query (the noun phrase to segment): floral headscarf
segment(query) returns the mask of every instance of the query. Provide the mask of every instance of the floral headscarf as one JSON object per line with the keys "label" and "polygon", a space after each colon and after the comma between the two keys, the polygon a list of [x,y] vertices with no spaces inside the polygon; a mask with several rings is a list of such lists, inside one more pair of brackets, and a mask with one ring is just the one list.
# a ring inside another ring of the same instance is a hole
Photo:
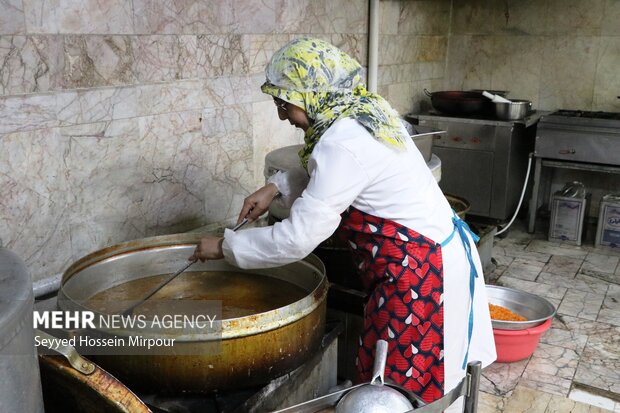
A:
{"label": "floral headscarf", "polygon": [[391,147],[404,149],[406,136],[402,132],[400,119],[396,111],[380,96],[367,91],[363,82],[363,69],[357,61],[331,44],[322,40],[313,38],[300,38],[290,42],[275,53],[265,70],[267,81],[260,87],[263,92],[288,102],[305,110],[311,124],[305,134],[305,145],[299,153],[302,165],[307,168],[308,159],[315,145],[326,130],[338,119],[349,117],[355,119],[379,141]]}

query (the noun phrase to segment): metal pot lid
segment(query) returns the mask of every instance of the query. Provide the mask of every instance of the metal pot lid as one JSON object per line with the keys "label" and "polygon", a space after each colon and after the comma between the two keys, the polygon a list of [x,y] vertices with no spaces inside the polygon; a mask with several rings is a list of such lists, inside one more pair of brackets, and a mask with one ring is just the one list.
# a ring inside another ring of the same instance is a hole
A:
{"label": "metal pot lid", "polygon": [[30,327],[33,301],[34,301],[31,280],[24,262],[16,254],[5,248],[0,247],[0,330],[2,333],[0,336],[0,350],[13,339],[16,334],[24,328],[26,322]]}

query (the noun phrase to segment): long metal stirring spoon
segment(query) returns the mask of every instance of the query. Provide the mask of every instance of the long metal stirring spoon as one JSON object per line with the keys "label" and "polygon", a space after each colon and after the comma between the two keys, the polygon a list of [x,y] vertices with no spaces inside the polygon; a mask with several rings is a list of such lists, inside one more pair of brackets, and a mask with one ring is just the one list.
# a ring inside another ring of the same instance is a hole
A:
{"label": "long metal stirring spoon", "polygon": [[[193,260],[195,261],[190,261],[185,265],[174,273],[166,280],[161,283],[139,301],[135,303],[127,309],[123,311],[122,315],[126,316],[131,314],[135,308],[142,304],[181,274],[194,264],[198,260]],[[235,231],[243,227],[248,221],[247,217],[237,225],[231,231]]]}

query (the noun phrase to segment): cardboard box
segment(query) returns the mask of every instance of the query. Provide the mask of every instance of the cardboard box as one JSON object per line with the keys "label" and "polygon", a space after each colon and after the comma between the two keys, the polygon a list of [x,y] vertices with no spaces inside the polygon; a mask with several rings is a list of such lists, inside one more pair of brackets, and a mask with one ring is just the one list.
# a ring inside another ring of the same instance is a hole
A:
{"label": "cardboard box", "polygon": [[611,198],[607,196],[601,200],[599,214],[596,237],[595,246],[615,248],[620,248],[620,200],[616,197]]}
{"label": "cardboard box", "polygon": [[584,198],[563,197],[554,193],[551,203],[551,216],[548,239],[552,241],[568,242],[577,245],[581,245],[583,235],[584,219],[588,204],[589,198],[589,194]]}

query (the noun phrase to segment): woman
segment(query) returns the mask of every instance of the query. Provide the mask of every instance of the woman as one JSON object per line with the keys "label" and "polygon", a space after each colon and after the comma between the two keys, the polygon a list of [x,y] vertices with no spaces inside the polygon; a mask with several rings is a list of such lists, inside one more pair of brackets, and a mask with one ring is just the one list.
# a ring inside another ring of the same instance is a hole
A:
{"label": "woman", "polygon": [[[421,155],[408,135],[397,114],[383,98],[366,90],[362,82],[363,71],[359,63],[332,45],[319,39],[302,38],[292,41],[275,54],[266,69],[267,80],[261,91],[273,96],[280,118],[305,131],[305,145],[300,153],[301,160],[309,175],[309,184],[292,205],[289,218],[272,226],[234,232],[227,230],[223,238],[204,237],[191,259],[224,259],[242,268],[261,268],[281,265],[302,259],[337,229],[348,239],[365,288],[369,293],[357,362],[360,380],[367,381],[371,376],[375,343],[380,338],[389,342],[386,376],[418,394],[427,402],[435,400],[454,387],[463,376],[467,360],[480,360],[485,367],[495,359],[495,348],[480,264],[472,234],[451,209]],[[254,220],[265,212],[275,197],[290,191],[286,174],[278,173],[269,183],[246,199],[238,218]]]}

